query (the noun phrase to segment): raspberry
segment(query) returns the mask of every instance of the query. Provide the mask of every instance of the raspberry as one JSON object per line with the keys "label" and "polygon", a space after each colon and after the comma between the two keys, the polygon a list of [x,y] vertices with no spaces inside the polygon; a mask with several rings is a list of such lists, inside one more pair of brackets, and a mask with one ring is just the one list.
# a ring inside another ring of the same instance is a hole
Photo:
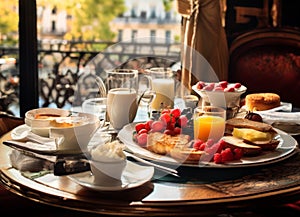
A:
{"label": "raspberry", "polygon": [[222,150],[223,149],[219,147],[221,146],[220,143],[216,143],[214,144],[210,147],[215,153],[221,153]]}
{"label": "raspberry", "polygon": [[175,127],[174,130],[173,130],[175,135],[181,134],[181,128],[179,127]]}
{"label": "raspberry", "polygon": [[235,83],[234,86],[234,88],[240,88],[241,87],[241,83]]}
{"label": "raspberry", "polygon": [[199,150],[204,151],[206,148],[206,143],[202,143],[199,147]]}
{"label": "raspberry", "polygon": [[221,152],[222,158],[222,160],[223,162],[230,161],[234,160],[234,156],[230,148],[227,148]]}
{"label": "raspberry", "polygon": [[181,114],[181,110],[179,108],[176,108],[172,109],[170,113],[171,113],[172,117],[177,118],[179,118]]}
{"label": "raspberry", "polygon": [[234,159],[236,160],[240,160],[242,158],[243,154],[243,150],[239,148],[235,148],[233,151],[234,155]]}
{"label": "raspberry", "polygon": [[188,119],[185,115],[181,115],[178,120],[180,127],[184,128],[185,127],[186,127],[188,123]]}
{"label": "raspberry", "polygon": [[143,133],[137,136],[137,141],[138,145],[140,145],[142,147],[146,147],[147,143],[147,138],[148,134],[147,133]]}
{"label": "raspberry", "polygon": [[214,160],[213,158],[214,163],[219,164],[223,163],[222,159],[222,155],[219,153],[215,153],[214,156]]}
{"label": "raspberry", "polygon": [[210,147],[214,144],[214,140],[212,139],[208,139],[206,142],[207,146]]}
{"label": "raspberry", "polygon": [[[199,140],[195,140],[193,144],[193,148],[197,150],[200,150],[200,148],[203,144],[206,145],[202,142],[204,141]],[[205,147],[206,146],[204,146],[203,151]]]}

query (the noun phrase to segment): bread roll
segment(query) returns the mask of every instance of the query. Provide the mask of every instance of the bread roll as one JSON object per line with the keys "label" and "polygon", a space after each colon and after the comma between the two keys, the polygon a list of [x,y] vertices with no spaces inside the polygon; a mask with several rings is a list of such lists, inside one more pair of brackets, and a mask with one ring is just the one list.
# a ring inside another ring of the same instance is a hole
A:
{"label": "bread roll", "polygon": [[255,93],[253,94],[248,94],[245,99],[245,104],[247,108],[247,110],[252,111],[262,111],[267,110],[280,106],[280,97],[278,94],[272,93]]}

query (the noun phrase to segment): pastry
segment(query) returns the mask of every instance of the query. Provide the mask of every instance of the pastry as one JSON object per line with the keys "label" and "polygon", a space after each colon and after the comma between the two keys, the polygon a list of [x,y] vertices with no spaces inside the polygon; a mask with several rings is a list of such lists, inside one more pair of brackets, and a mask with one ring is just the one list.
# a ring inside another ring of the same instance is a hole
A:
{"label": "pastry", "polygon": [[245,104],[247,108],[248,111],[262,111],[267,110],[280,106],[280,97],[278,94],[272,93],[255,93],[251,94],[248,94],[245,99]]}
{"label": "pastry", "polygon": [[180,147],[186,146],[188,143],[190,139],[190,137],[188,135],[180,134],[176,136],[173,136],[158,132],[153,132],[155,133],[149,133],[148,136],[147,149],[153,152],[158,154],[165,155],[169,154],[171,151],[175,146]]}

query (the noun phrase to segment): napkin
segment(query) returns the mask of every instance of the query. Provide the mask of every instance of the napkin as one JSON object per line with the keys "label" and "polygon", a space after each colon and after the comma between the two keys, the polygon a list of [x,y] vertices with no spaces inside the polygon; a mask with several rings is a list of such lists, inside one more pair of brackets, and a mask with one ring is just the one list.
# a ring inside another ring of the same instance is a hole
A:
{"label": "napkin", "polygon": [[53,161],[55,161],[55,159],[45,159],[39,158],[22,153],[22,151],[16,150],[12,150],[12,151],[9,156],[12,166],[22,172],[37,172],[47,170],[52,170],[53,168]]}
{"label": "napkin", "polygon": [[280,122],[291,123],[300,124],[300,112],[277,112],[271,111],[273,112],[261,112],[259,113],[263,119],[263,121],[269,124],[273,124],[275,122]]}
{"label": "napkin", "polygon": [[281,102],[281,104],[280,106],[269,110],[261,111],[255,111],[255,113],[258,113],[263,119],[263,121],[269,124],[273,124],[274,122],[278,122],[293,123],[300,124],[300,112],[292,112],[292,105],[291,103]]}
{"label": "napkin", "polygon": [[43,143],[43,144],[33,141],[28,141],[24,142],[12,140],[7,140],[3,142],[3,144],[11,147],[17,149],[21,149],[21,150],[33,152],[39,154],[54,155],[57,151],[56,143],[55,142],[51,142]]}

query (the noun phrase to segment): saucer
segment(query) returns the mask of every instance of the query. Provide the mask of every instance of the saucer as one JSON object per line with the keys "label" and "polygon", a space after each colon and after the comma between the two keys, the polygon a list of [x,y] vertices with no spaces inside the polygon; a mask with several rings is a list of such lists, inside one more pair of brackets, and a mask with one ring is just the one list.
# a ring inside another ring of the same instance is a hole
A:
{"label": "saucer", "polygon": [[121,179],[119,184],[111,186],[106,186],[96,185],[94,182],[94,177],[90,171],[88,171],[67,176],[71,179],[71,180],[84,187],[88,188],[92,190],[101,191],[119,191],[123,190],[137,187],[142,185],[148,181],[153,177],[154,171],[154,167],[148,166],[142,166],[138,164],[134,163],[130,161],[127,161],[127,164],[122,175]]}

